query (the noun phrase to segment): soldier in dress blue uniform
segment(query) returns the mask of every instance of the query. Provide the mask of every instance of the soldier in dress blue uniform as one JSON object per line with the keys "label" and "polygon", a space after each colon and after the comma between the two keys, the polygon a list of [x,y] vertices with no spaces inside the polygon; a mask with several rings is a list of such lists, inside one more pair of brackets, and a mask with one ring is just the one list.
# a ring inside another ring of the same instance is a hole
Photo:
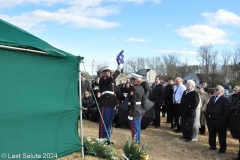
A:
{"label": "soldier in dress blue uniform", "polygon": [[[105,138],[107,139],[107,143],[110,144],[111,143],[110,138],[110,133],[112,122],[114,115],[115,112],[114,111],[115,108],[118,104],[119,103],[115,95],[114,90],[114,84],[115,80],[120,73],[121,70],[123,66],[123,64],[119,64],[121,65],[118,65],[118,69],[111,75],[111,71],[109,67],[109,66],[102,67],[99,71],[101,72],[102,76],[100,79],[99,85],[99,89],[102,95],[100,101],[100,110],[103,120],[103,122],[100,116],[99,123],[99,138]],[[105,127],[104,125],[105,123]]]}
{"label": "soldier in dress blue uniform", "polygon": [[135,142],[140,143],[141,122],[141,121],[143,114],[144,116],[145,110],[145,101],[144,90],[142,86],[140,85],[142,81],[142,76],[138,75],[134,73],[131,73],[131,78],[133,86],[132,85],[128,94],[128,101],[129,99],[128,107],[129,115],[128,117],[133,140],[135,136]]}

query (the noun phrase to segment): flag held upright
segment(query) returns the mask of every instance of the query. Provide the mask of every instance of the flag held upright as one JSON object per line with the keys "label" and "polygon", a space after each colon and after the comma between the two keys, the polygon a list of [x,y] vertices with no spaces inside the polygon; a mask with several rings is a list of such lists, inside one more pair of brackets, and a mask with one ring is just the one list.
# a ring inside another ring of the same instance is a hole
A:
{"label": "flag held upright", "polygon": [[[124,51],[123,49],[117,56],[116,60],[118,64],[118,66],[122,66],[123,66],[124,62],[124,53],[123,55]],[[121,72],[122,74],[124,72],[124,68],[122,67]]]}

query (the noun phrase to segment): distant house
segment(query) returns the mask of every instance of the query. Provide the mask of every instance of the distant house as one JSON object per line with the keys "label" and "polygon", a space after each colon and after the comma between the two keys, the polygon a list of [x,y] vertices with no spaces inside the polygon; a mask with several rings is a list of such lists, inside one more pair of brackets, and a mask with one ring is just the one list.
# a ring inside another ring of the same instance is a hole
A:
{"label": "distant house", "polygon": [[194,73],[190,73],[186,75],[183,79],[183,83],[186,84],[187,84],[188,79],[189,80],[193,80],[195,83],[197,87],[200,83],[199,77],[195,74]]}
{"label": "distant house", "polygon": [[151,84],[152,83],[155,81],[156,73],[154,70],[150,69],[141,69],[137,72],[136,73],[136,74],[141,75],[144,82],[145,81],[146,81]]}

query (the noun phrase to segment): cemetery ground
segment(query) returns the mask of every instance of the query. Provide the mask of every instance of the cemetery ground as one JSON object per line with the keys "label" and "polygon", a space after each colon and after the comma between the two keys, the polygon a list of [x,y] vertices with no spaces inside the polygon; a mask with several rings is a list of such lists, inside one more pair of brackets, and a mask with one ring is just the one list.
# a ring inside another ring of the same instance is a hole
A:
{"label": "cemetery ground", "polygon": [[[208,150],[209,147],[208,142],[208,130],[205,135],[199,135],[199,138],[197,142],[185,142],[179,139],[181,133],[174,133],[170,127],[170,124],[166,123],[166,117],[161,117],[161,128],[155,128],[152,126],[150,126],[146,129],[141,131],[141,144],[147,143],[146,149],[148,152],[151,160],[231,160],[237,157],[238,150],[239,144],[238,140],[231,138],[228,130],[227,137],[227,150],[225,154],[217,154],[218,150]],[[117,152],[119,159],[123,151],[123,147],[126,141],[126,137],[131,138],[131,134],[129,128],[125,126],[121,128],[113,128],[113,134],[111,135],[111,139],[114,144],[115,151]],[[90,137],[93,139],[98,138],[98,123],[87,120],[83,120],[83,131],[84,137]],[[69,155],[58,159],[60,160],[82,160],[81,156],[81,152],[76,152]],[[101,158],[94,157],[85,155],[85,160],[100,160]],[[219,149],[219,144],[217,138],[217,149]],[[79,131],[80,134],[80,128]]]}

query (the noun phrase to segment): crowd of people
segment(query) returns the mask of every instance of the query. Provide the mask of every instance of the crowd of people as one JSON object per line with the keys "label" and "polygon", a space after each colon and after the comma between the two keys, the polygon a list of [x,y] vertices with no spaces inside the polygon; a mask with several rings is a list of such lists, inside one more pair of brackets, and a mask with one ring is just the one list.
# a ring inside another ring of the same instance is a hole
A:
{"label": "crowd of people", "polygon": [[[233,94],[228,97],[224,96],[225,87],[218,85],[212,89],[208,89],[206,82],[197,86],[193,80],[188,80],[186,84],[183,84],[182,78],[178,77],[175,79],[169,78],[166,82],[161,78],[157,76],[154,83],[150,86],[147,82],[141,82],[141,76],[134,74],[131,79],[127,79],[125,83],[122,79],[117,86],[115,80],[116,77],[103,85],[109,85],[107,89],[113,91],[116,101],[112,101],[111,119],[105,120],[110,123],[108,125],[108,130],[111,128],[113,117],[119,104],[123,101],[125,97],[128,97],[129,101],[133,101],[129,105],[129,117],[132,118],[129,125],[135,138],[140,142],[140,130],[141,119],[145,112],[144,100],[148,99],[154,102],[154,106],[155,117],[152,123],[154,127],[159,128],[161,124],[161,120],[160,111],[163,117],[167,116],[166,123],[169,123],[174,132],[182,134],[179,138],[185,142],[198,141],[198,134],[206,135],[206,127],[207,125],[209,136],[209,150],[216,150],[216,136],[218,136],[220,147],[217,154],[224,154],[227,148],[226,139],[227,130],[229,130],[233,138],[238,139],[240,138],[240,111],[239,107],[240,95],[240,86],[235,86],[233,90]],[[101,86],[99,84],[100,78],[98,77],[91,83],[92,87],[87,86],[85,82],[85,76],[82,74],[82,103],[83,117],[95,121],[99,121],[99,114],[103,113],[101,108],[99,113],[98,106],[104,106],[102,102],[100,102],[101,94],[112,93],[100,90]],[[115,121],[116,125],[115,127],[121,127],[121,125]],[[237,160],[240,160],[240,153],[239,151],[238,156]],[[111,132],[108,132],[108,138]]]}

